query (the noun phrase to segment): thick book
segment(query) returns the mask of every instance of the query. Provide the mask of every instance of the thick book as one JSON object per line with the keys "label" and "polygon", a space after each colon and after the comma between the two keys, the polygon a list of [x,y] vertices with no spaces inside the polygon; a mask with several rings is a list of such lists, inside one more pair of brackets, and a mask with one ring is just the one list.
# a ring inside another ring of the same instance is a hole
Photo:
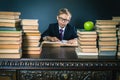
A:
{"label": "thick book", "polygon": [[20,19],[0,19],[1,24],[2,22],[5,23],[15,23],[20,22]]}
{"label": "thick book", "polygon": [[0,15],[21,15],[21,12],[17,12],[7,11],[0,11]]}
{"label": "thick book", "polygon": [[99,50],[102,51],[117,51],[117,48],[115,47],[111,47],[107,46],[109,47],[99,47]]}
{"label": "thick book", "polygon": [[116,41],[117,43],[117,37],[99,37],[99,41]]}
{"label": "thick book", "polygon": [[0,47],[2,43],[3,44],[16,44],[20,45],[22,43],[22,39],[21,41],[10,41],[4,40],[6,41],[0,41]]}
{"label": "thick book", "polygon": [[38,29],[40,27],[37,25],[24,25],[23,24],[22,29],[27,29],[32,30],[30,29],[34,30],[32,29]]}
{"label": "thick book", "polygon": [[41,36],[41,33],[39,32],[30,33],[32,32],[26,32],[28,33],[23,33],[24,36]]}
{"label": "thick book", "polygon": [[96,30],[99,34],[102,33],[116,33],[116,29],[114,30],[111,29],[107,30],[109,29],[103,30],[98,29]]}
{"label": "thick book", "polygon": [[95,26],[98,28],[110,28],[108,29],[114,28],[112,29],[116,28],[116,25],[112,24],[96,24]]}
{"label": "thick book", "polygon": [[83,58],[90,59],[94,59],[98,58],[98,52],[82,52],[77,48],[76,47],[75,51],[77,55],[78,58]]}
{"label": "thick book", "polygon": [[99,46],[99,48],[117,48],[117,46]]}
{"label": "thick book", "polygon": [[23,47],[23,50],[41,50],[41,47]]}
{"label": "thick book", "polygon": [[21,25],[40,25],[38,23],[38,19],[22,19],[21,21]]}
{"label": "thick book", "polygon": [[81,35],[78,34],[79,37],[84,38],[97,38],[97,35],[83,34]]}
{"label": "thick book", "polygon": [[2,36],[6,37],[5,36],[13,37],[17,36],[15,37],[20,36],[22,36],[22,31],[0,31],[0,37],[4,37]]}
{"label": "thick book", "polygon": [[22,57],[22,53],[14,53],[8,54],[10,53],[2,54],[1,52],[0,57],[1,58],[13,58],[11,59],[15,58],[19,58],[18,59]]}
{"label": "thick book", "polygon": [[0,27],[0,31],[18,31],[22,30],[20,26],[14,27],[6,27],[2,26],[4,27]]}
{"label": "thick book", "polygon": [[18,15],[9,15],[1,14],[0,17],[0,19],[13,19],[11,20],[15,19],[19,19],[21,17]]}
{"label": "thick book", "polygon": [[109,25],[107,24],[111,25],[115,25],[119,24],[119,22],[112,20],[96,20],[96,24],[104,24]]}
{"label": "thick book", "polygon": [[37,35],[38,36],[32,35],[34,36],[28,35],[27,36],[23,36],[23,39],[36,39],[40,40],[41,36]]}
{"label": "thick book", "polygon": [[101,37],[107,37],[105,38],[110,37],[116,37],[116,33],[99,33],[98,36]]}
{"label": "thick book", "polygon": [[20,49],[22,45],[20,44],[0,44],[0,49],[11,49],[9,48],[14,49]]}
{"label": "thick book", "polygon": [[41,54],[42,48],[40,47],[23,47],[23,54]]}
{"label": "thick book", "polygon": [[26,43],[24,41],[22,45],[25,47],[29,47],[28,46],[30,47],[35,46],[33,47],[38,47],[40,44],[40,42],[34,42]]}
{"label": "thick book", "polygon": [[78,48],[81,52],[90,53],[98,53],[98,48],[84,48],[78,47]]}
{"label": "thick book", "polygon": [[26,33],[35,33],[40,31],[35,29],[36,30],[31,29],[33,30],[24,29],[23,32]]}
{"label": "thick book", "polygon": [[35,42],[39,42],[39,40],[37,39],[23,39],[23,41],[22,39],[23,43],[28,43]]}
{"label": "thick book", "polygon": [[114,16],[113,15],[112,20],[116,21],[120,21],[120,16]]}
{"label": "thick book", "polygon": [[8,48],[10,49],[0,49],[0,54],[1,54],[5,53],[3,54],[10,53],[8,54],[15,53],[20,53],[21,51],[21,49],[12,49]]}
{"label": "thick book", "polygon": [[23,37],[17,36],[12,37],[10,36],[11,37],[6,36],[4,37],[3,35],[1,38],[0,36],[0,40],[12,40],[10,41],[17,40],[21,40],[22,38]]}
{"label": "thick book", "polygon": [[87,31],[83,29],[77,29],[77,33],[80,34],[92,35],[96,35],[97,34],[95,30],[89,31]]}
{"label": "thick book", "polygon": [[86,49],[90,49],[93,48],[91,49],[95,48],[94,49],[98,46],[94,45],[78,45],[78,47]]}
{"label": "thick book", "polygon": [[116,56],[116,51],[99,51],[99,56]]}
{"label": "thick book", "polygon": [[97,43],[101,46],[117,46],[117,41],[100,41]]}
{"label": "thick book", "polygon": [[84,38],[78,37],[78,40],[81,41],[96,41],[97,38]]}
{"label": "thick book", "polygon": [[23,54],[41,54],[42,49],[40,50],[25,50],[24,49]]}
{"label": "thick book", "polygon": [[87,45],[89,46],[92,45],[90,46],[95,45],[98,43],[95,41],[82,41],[78,40],[78,43],[81,45],[85,45],[83,46]]}
{"label": "thick book", "polygon": [[19,22],[15,23],[7,22],[0,22],[0,27],[15,27],[20,25],[20,23]]}

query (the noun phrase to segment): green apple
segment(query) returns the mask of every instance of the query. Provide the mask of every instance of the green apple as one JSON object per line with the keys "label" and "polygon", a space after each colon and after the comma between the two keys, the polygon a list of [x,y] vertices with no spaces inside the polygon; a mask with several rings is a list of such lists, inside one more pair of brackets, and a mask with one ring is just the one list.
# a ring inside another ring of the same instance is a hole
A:
{"label": "green apple", "polygon": [[94,23],[91,21],[86,21],[84,24],[84,29],[88,31],[89,31],[93,30],[94,26]]}

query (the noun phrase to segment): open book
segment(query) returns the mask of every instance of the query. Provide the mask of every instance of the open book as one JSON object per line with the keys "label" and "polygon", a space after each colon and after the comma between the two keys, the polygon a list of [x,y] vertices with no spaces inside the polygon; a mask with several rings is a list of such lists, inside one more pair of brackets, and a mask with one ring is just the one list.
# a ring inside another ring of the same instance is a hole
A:
{"label": "open book", "polygon": [[77,41],[73,44],[68,43],[67,40],[63,40],[61,41],[55,42],[47,41],[43,41],[41,45],[47,47],[55,47],[68,46],[76,46],[74,47],[78,46]]}

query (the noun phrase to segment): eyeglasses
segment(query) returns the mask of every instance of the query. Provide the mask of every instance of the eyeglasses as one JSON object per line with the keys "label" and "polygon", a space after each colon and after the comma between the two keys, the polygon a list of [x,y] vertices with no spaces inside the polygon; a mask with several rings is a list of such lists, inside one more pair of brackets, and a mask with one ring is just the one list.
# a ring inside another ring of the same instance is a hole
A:
{"label": "eyeglasses", "polygon": [[64,22],[69,22],[70,20],[62,18],[63,17],[58,17],[59,19],[60,20]]}

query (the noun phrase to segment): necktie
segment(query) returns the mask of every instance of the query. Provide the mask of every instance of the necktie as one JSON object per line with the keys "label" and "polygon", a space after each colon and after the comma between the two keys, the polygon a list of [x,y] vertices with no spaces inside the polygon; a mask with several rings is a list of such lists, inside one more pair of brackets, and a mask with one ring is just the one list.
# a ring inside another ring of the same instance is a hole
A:
{"label": "necktie", "polygon": [[59,32],[60,36],[60,40],[64,39],[63,38],[63,29],[60,29]]}

